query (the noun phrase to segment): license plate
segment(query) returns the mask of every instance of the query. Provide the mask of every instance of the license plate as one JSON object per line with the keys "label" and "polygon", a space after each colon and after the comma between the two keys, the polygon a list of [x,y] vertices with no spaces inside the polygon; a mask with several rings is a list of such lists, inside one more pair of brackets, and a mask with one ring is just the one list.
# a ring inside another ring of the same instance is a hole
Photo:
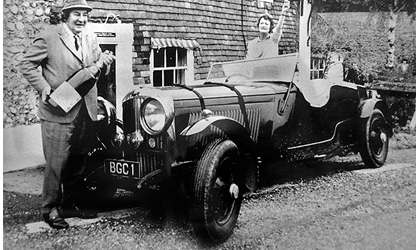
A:
{"label": "license plate", "polygon": [[113,175],[121,177],[138,177],[139,172],[140,164],[139,162],[129,161],[120,160],[106,159],[105,162],[105,170],[107,174]]}

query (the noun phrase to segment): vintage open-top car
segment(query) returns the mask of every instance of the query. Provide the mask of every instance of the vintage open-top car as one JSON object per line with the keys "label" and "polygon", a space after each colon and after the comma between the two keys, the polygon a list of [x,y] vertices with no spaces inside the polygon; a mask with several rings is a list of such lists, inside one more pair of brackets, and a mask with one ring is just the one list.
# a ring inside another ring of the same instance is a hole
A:
{"label": "vintage open-top car", "polygon": [[276,161],[294,161],[327,157],[348,152],[359,152],[368,167],[381,167],[386,160],[391,129],[386,104],[361,86],[341,81],[336,83],[329,80],[299,81],[298,70],[299,54],[289,54],[266,59],[246,60],[213,64],[205,84],[193,86],[177,85],[157,88],[139,87],[123,99],[123,123],[118,123],[108,110],[103,112],[105,133],[101,133],[97,149],[91,152],[88,162],[89,175],[86,179],[93,195],[112,196],[117,187],[134,191],[160,184],[174,176],[181,176],[192,198],[191,219],[195,234],[200,238],[209,242],[223,242],[231,235],[239,213],[243,193],[255,190],[258,179],[264,165]]}
{"label": "vintage open-top car", "polygon": [[[373,168],[383,166],[387,156],[389,138],[392,134],[390,117],[385,102],[362,86],[340,80],[326,79],[310,80],[310,33],[310,29],[306,29],[310,19],[311,1],[302,0],[299,35],[299,52],[268,58],[220,63],[213,64],[204,84],[194,85],[190,83],[161,87],[139,86],[124,97],[122,108],[122,122],[116,119],[114,109],[109,103],[101,99],[99,129],[97,133],[97,147],[89,153],[86,163],[85,183],[89,197],[109,198],[120,188],[135,192],[159,185],[174,179],[183,182],[191,199],[190,218],[196,237],[208,243],[219,243],[227,240],[232,233],[237,221],[244,193],[255,191],[265,166],[274,162],[288,162],[329,157],[350,152],[359,153],[366,166]],[[277,168],[279,164],[270,164]]]}

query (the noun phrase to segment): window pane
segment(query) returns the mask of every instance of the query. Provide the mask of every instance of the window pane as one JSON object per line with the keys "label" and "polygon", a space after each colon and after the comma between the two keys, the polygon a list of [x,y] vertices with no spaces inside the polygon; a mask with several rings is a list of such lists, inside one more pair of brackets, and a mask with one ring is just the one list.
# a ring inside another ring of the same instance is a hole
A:
{"label": "window pane", "polygon": [[185,70],[183,69],[179,69],[181,70],[176,70],[176,83],[179,84],[185,84]]}
{"label": "window pane", "polygon": [[158,86],[162,86],[162,71],[154,71],[153,74],[153,86],[157,87]]}
{"label": "window pane", "polygon": [[178,66],[186,66],[187,64],[187,49],[179,48],[178,51]]}
{"label": "window pane", "polygon": [[169,67],[173,67],[176,66],[176,48],[167,48],[166,53],[167,51],[166,55],[167,59],[167,65],[165,66]]}
{"label": "window pane", "polygon": [[164,86],[168,86],[172,85],[173,82],[174,84],[173,72],[175,71],[171,70],[168,70],[164,71]]}
{"label": "window pane", "polygon": [[[163,86],[169,86],[173,84],[185,84],[185,74],[188,74],[187,70],[189,67],[193,67],[193,65],[188,65],[187,59],[188,53],[190,53],[187,49],[175,47],[168,48],[164,48],[159,50],[155,49],[153,51],[153,56],[152,60],[153,68],[152,72],[153,80],[152,84],[156,87]],[[167,67],[170,70],[166,70]]]}
{"label": "window pane", "polygon": [[164,67],[164,53],[165,49],[161,49],[159,50],[155,49],[153,50],[154,52],[154,67]]}

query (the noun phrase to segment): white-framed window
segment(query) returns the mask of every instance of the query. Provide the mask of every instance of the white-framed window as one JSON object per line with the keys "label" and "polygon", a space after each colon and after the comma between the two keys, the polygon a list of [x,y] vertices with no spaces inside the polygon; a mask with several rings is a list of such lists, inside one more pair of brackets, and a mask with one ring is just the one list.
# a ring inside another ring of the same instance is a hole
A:
{"label": "white-framed window", "polygon": [[311,74],[310,79],[323,79],[325,75],[324,73],[326,65],[326,62],[324,57],[311,57]]}
{"label": "white-framed window", "polygon": [[194,40],[189,40],[165,38],[152,38],[152,48],[150,58],[150,78],[151,82],[154,87],[165,86],[169,86],[173,84],[182,84],[184,85],[190,83],[194,80],[194,49],[199,49],[199,44]]}

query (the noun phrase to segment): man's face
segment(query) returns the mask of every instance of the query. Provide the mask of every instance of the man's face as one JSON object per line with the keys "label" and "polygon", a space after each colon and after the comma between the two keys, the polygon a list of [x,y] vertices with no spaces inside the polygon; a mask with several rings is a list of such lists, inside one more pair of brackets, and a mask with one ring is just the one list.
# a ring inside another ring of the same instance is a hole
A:
{"label": "man's face", "polygon": [[78,34],[81,33],[85,26],[88,21],[88,12],[87,10],[79,9],[75,9],[73,10],[72,10],[67,18],[66,23],[68,27],[74,34]]}
{"label": "man's face", "polygon": [[259,24],[259,32],[264,33],[269,33],[270,27],[270,21],[267,20],[263,18],[261,18]]}

